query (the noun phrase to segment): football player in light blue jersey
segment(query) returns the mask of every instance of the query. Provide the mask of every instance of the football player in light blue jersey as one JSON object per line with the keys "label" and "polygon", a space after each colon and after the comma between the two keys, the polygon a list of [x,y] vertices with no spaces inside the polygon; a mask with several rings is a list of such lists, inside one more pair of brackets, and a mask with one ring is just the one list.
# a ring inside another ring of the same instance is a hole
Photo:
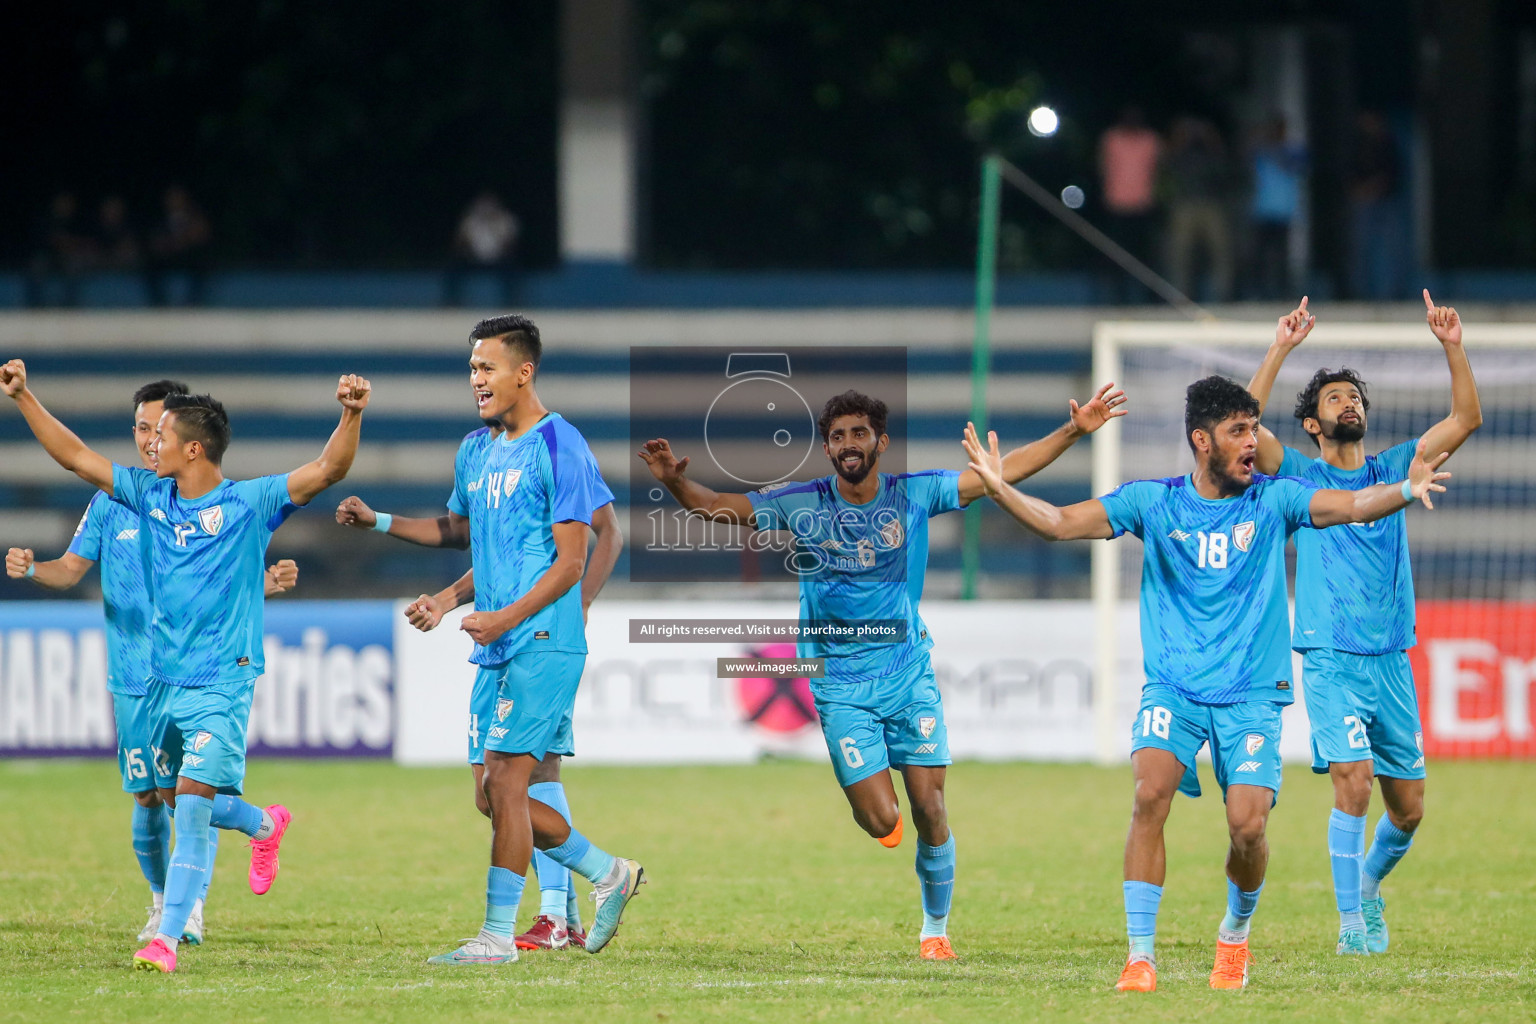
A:
{"label": "football player in light blue jersey", "polygon": [[491,445],[477,478],[464,480],[453,501],[468,514],[476,609],[460,623],[476,645],[471,660],[497,676],[497,696],[484,739],[484,789],[491,808],[492,840],[483,929],[458,949],[430,958],[435,964],[496,965],[516,961],[515,918],[533,848],[593,882],[596,908],[584,948],[595,954],[609,942],[645,874],[639,862],[606,854],[570,825],[568,812],[531,792],[531,776],[549,754],[563,752],[562,726],[567,725],[587,654],[581,589],[594,513],[613,500],[584,439],[574,427],[542,405],[534,386],[543,347],[537,326],[525,317],[510,314],[481,321],[471,330],[471,384],[481,418],[498,420],[504,431]]}
{"label": "football player in light blue jersey", "polygon": [[[900,844],[903,820],[888,768],[900,769],[918,836],[916,860],[924,922],[919,937],[919,957],[926,960],[956,959],[947,931],[955,871],[955,841],[948,824],[944,788],[950,755],[940,696],[929,653],[934,644],[918,612],[927,564],[929,518],[961,508],[986,492],[975,471],[880,474],[878,460],[889,444],[886,403],[850,390],[827,401],[816,424],[834,474],[808,483],[778,483],[747,494],[719,493],[684,476],[688,458],[678,459],[665,439],[650,440],[637,455],[688,512],[726,524],[745,524],[764,531],[789,531],[796,541],[791,566],[800,579],[800,622],[858,628],[895,624],[899,632],[889,638],[814,639],[797,643],[798,658],[824,658],[824,678],[811,680],[813,698],[837,779],[860,827],[890,849]],[[1054,461],[1079,438],[1123,413],[1124,394],[1109,384],[1082,408],[1070,401],[1070,420],[1045,438],[1010,452],[1001,465],[1008,481],[1022,480]]]}
{"label": "football player in light blue jersey", "polygon": [[1229,832],[1227,912],[1220,925],[1211,988],[1230,989],[1246,986],[1250,959],[1248,936],[1267,868],[1266,823],[1280,787],[1280,709],[1293,700],[1284,553],[1287,538],[1297,529],[1376,521],[1439,491],[1447,474],[1436,471],[1447,456],[1414,459],[1405,479],[1354,490],[1320,489],[1305,481],[1256,474],[1259,404],[1240,384],[1211,376],[1188,387],[1184,423],[1197,468],[1187,476],[1127,483],[1109,495],[1062,508],[1020,493],[1002,479],[994,434],[986,451],[969,425],[965,441],[973,470],[981,474],[996,502],[1032,532],[1048,540],[1109,539],[1132,532],[1144,546],[1140,615],[1146,682],[1131,733],[1135,797],[1125,856],[1124,893],[1130,952],[1116,988],[1149,992],[1156,988],[1155,923],[1165,872],[1164,826],[1176,790],[1199,795],[1194,757],[1207,744],[1225,800]]}
{"label": "football player in light blue jersey", "polygon": [[[421,546],[466,549],[470,543],[469,523],[484,506],[467,498],[467,486],[482,478],[484,459],[490,443],[502,433],[499,421],[492,421],[464,438],[455,461],[455,486],[448,514],[431,519],[419,519],[376,512],[354,495],[339,504],[335,518],[342,525],[382,532]],[[585,940],[577,895],[568,869],[551,860],[542,850],[534,850],[531,861],[540,885],[540,912],[531,928],[513,939],[519,949],[558,949],[573,945],[584,949]],[[484,788],[484,736],[493,718],[500,675],[492,669],[479,667],[473,684],[469,713],[468,758],[472,771],[476,806],[488,819],[492,814]],[[622,548],[622,534],[611,500],[593,512],[593,546],[582,578],[581,593],[583,616],[605,584]],[[529,795],[570,816],[568,800],[560,776],[562,754],[574,753],[570,717],[567,712],[556,744],[530,775]],[[405,610],[411,625],[425,632],[436,628],[447,613],[476,599],[472,569],[446,588],[433,595],[423,594]]]}
{"label": "football player in light blue jersey", "polygon": [[356,453],[362,413],[371,392],[367,381],[352,375],[340,378],[335,396],[343,406],[341,421],[318,459],[288,474],[243,481],[226,481],[220,467],[229,439],[229,423],[221,404],[207,396],[168,395],[157,429],[155,471],[117,466],[87,446],[43,407],[27,386],[24,363],[14,359],[0,368],[0,389],[13,399],[36,437],[55,460],[138,515],[153,617],[150,624],[149,691],[153,769],[162,798],[173,806],[176,837],[166,875],[164,909],[158,934],[134,956],[135,967],[169,973],[176,969],[176,949],[208,869],[208,825],[237,829],[252,837],[251,888],[258,896],[269,890],[278,869],[278,847],[292,815],[279,804],[262,809],[239,799],[244,776],[246,732],[254,682],[264,669],[262,625],[263,556],[272,533],[293,510],[345,476]]}
{"label": "football player in light blue jersey", "polygon": [[[1426,775],[1417,697],[1407,651],[1415,642],[1415,602],[1404,515],[1396,514],[1360,530],[1298,531],[1293,648],[1303,654],[1303,693],[1310,722],[1314,772],[1330,774],[1336,801],[1329,818],[1328,845],[1340,925],[1338,954],[1384,953],[1389,946],[1380,883],[1405,854],[1422,819]],[[1351,488],[1403,477],[1416,449],[1414,438],[1367,457],[1364,444],[1369,407],[1365,384],[1352,370],[1319,369],[1297,399],[1294,414],[1317,447],[1311,454],[1281,445],[1270,431],[1260,428],[1257,470],[1277,472],[1328,487]],[[1450,373],[1451,412],[1422,435],[1426,451],[1454,453],[1483,422],[1477,388],[1462,342],[1461,322],[1453,307],[1436,307],[1425,289],[1426,321],[1444,349]],[[1263,408],[1285,359],[1310,332],[1313,320],[1302,305],[1279,321],[1275,340],[1249,386]],[[1384,808],[1368,853],[1364,833],[1374,777],[1380,779]]]}
{"label": "football player in light blue jersey", "polygon": [[[135,798],[132,820],[132,848],[153,895],[146,924],[137,937],[147,943],[158,931],[164,904],[165,875],[170,853],[171,819],[152,776],[147,691],[150,622],[153,612],[145,582],[138,516],[98,491],[86,508],[67,551],[59,559],[37,562],[31,549],[10,548],[5,565],[11,578],[28,578],[51,591],[74,588],[96,562],[100,562],[107,645],[107,687],[112,697],[122,788]],[[168,395],[189,393],[185,383],[163,379],[143,386],[133,396],[135,446],[146,469],[155,469],[155,430]],[[203,938],[203,909],[218,841],[218,829],[209,827],[209,871],[183,932],[183,940],[199,945]],[[268,596],[296,586],[297,565],[285,559],[268,568],[265,589]]]}

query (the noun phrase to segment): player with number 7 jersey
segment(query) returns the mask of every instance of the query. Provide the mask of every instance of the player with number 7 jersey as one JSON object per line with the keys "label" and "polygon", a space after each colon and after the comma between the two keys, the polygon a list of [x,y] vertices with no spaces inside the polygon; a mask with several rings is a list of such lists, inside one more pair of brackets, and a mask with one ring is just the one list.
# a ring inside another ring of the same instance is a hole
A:
{"label": "player with number 7 jersey", "polygon": [[1130,952],[1116,988],[1150,992],[1156,989],[1155,924],[1165,873],[1164,826],[1176,791],[1198,796],[1195,755],[1207,745],[1225,801],[1229,831],[1227,912],[1220,925],[1211,988],[1244,988],[1250,962],[1248,935],[1267,869],[1266,821],[1280,789],[1280,712],[1293,699],[1284,553],[1286,540],[1296,529],[1376,521],[1430,495],[1448,475],[1435,471],[1444,458],[1415,460],[1407,481],[1381,484],[1355,491],[1325,490],[1300,480],[1255,474],[1260,410],[1255,398],[1234,381],[1211,376],[1188,387],[1185,432],[1197,465],[1189,476],[1127,483],[1108,496],[1061,508],[1022,494],[1002,481],[995,437],[984,450],[973,428],[967,430],[966,449],[996,502],[1030,530],[1049,540],[1111,539],[1131,532],[1144,543],[1140,622],[1146,682],[1131,733],[1135,799],[1125,858],[1124,896]]}

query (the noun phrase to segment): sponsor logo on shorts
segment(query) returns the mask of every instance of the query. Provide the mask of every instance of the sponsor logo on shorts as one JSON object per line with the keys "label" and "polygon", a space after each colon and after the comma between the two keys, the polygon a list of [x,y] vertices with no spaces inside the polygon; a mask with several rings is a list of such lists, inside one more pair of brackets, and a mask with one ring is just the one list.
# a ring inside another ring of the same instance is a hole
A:
{"label": "sponsor logo on shorts", "polygon": [[550,638],[550,633],[546,630],[536,631],[534,635],[534,639],[539,640],[546,640]]}
{"label": "sponsor logo on shorts", "polygon": [[1256,753],[1264,746],[1265,738],[1260,734],[1247,734],[1245,741],[1245,750],[1250,756]]}
{"label": "sponsor logo on shorts", "polygon": [[1245,761],[1236,768],[1236,772],[1242,773],[1246,772],[1250,773],[1257,772],[1263,767],[1259,761]]}
{"label": "sponsor logo on shorts", "polygon": [[502,739],[507,735],[508,731],[505,727],[495,726],[490,729],[488,735],[490,739]]}
{"label": "sponsor logo on shorts", "polygon": [[1232,530],[1232,537],[1234,545],[1241,551],[1247,552],[1255,536],[1256,526],[1254,521],[1247,521],[1234,526]]}
{"label": "sponsor logo on shorts", "polygon": [[1411,767],[1416,769],[1425,767],[1425,758],[1421,755],[1416,760]]}
{"label": "sponsor logo on shorts", "polygon": [[243,656],[237,659],[236,663],[238,667],[246,667],[250,665],[250,658],[247,656]]}
{"label": "sponsor logo on shorts", "polygon": [[198,516],[199,522],[206,533],[211,536],[219,533],[224,523],[224,516],[222,505],[216,505],[199,511]]}
{"label": "sponsor logo on shorts", "polygon": [[514,703],[512,699],[498,698],[496,706],[496,716],[499,721],[505,720],[507,716],[511,713]]}
{"label": "sponsor logo on shorts", "polygon": [[1291,683],[1287,680],[1281,680],[1276,682],[1276,689],[1280,691],[1289,691],[1291,688]]}
{"label": "sponsor logo on shorts", "polygon": [[923,738],[929,738],[932,734],[936,726],[936,717],[932,716],[924,716],[919,718],[918,729]]}
{"label": "sponsor logo on shorts", "polygon": [[933,754],[936,750],[936,743],[926,743],[920,745],[915,748],[915,753],[920,754]]}
{"label": "sponsor logo on shorts", "polygon": [[184,764],[189,767],[199,767],[203,766],[205,760],[202,756],[193,754],[184,755]]}
{"label": "sponsor logo on shorts", "polygon": [[199,731],[194,737],[192,747],[194,751],[202,751],[213,738],[212,734],[207,731]]}

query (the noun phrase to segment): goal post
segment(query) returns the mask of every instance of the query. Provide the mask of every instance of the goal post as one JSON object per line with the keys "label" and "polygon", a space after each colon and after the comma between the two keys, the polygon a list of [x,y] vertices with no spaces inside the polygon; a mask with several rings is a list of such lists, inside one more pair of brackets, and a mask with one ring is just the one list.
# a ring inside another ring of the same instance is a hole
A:
{"label": "goal post", "polygon": [[[1441,756],[1536,756],[1536,729],[1530,718],[1536,674],[1536,533],[1526,516],[1536,493],[1536,324],[1468,324],[1464,341],[1482,401],[1484,425],[1449,462],[1454,480],[1434,510],[1409,512],[1410,550],[1419,610],[1419,646],[1410,654],[1418,681],[1427,748]],[[1184,387],[1214,372],[1246,384],[1274,338],[1275,322],[1100,321],[1093,332],[1093,381],[1114,382],[1127,390],[1129,415],[1102,428],[1092,441],[1092,493],[1102,496],[1129,479],[1161,478],[1191,471],[1194,461],[1183,434]],[[1343,323],[1321,320],[1307,340],[1291,353],[1271,392],[1263,423],[1285,444],[1309,452],[1316,449],[1292,415],[1295,397],[1318,368],[1351,367],[1365,380],[1370,403],[1366,449],[1371,454],[1421,434],[1451,411],[1450,377],[1442,347],[1424,323]],[[1140,543],[1132,537],[1094,544],[1090,571],[1095,623],[1093,709],[1097,761],[1108,764],[1125,758],[1129,723],[1144,674],[1132,646],[1141,561]]]}

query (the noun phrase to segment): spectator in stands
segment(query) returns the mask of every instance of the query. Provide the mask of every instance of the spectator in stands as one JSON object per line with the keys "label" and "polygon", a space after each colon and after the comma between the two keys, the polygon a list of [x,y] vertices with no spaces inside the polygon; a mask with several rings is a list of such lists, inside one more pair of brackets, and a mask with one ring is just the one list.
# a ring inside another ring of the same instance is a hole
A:
{"label": "spectator in stands", "polygon": [[1184,294],[1194,296],[1197,289],[1196,263],[1197,253],[1203,256],[1212,284],[1209,294],[1214,301],[1229,301],[1234,277],[1233,243],[1229,210],[1230,166],[1226,149],[1217,127],[1206,119],[1185,116],[1175,121],[1163,166],[1166,190],[1169,198],[1168,257],[1170,282]]}
{"label": "spectator in stands", "polygon": [[520,229],[518,218],[504,206],[500,198],[494,191],[484,190],[466,208],[459,222],[453,245],[453,263],[445,286],[444,305],[461,306],[463,298],[463,283],[471,270],[497,270],[501,286],[501,301],[510,302],[511,286],[510,267]]}
{"label": "spectator in stands", "polygon": [[26,303],[34,307],[49,305],[76,306],[79,298],[79,276],[87,262],[90,249],[90,238],[80,225],[78,202],[73,192],[61,191],[53,199],[46,214],[39,220],[26,287]]}
{"label": "spectator in stands", "polygon": [[99,208],[97,228],[92,242],[91,261],[93,266],[108,270],[127,271],[139,269],[142,259],[142,249],[138,238],[130,223],[126,204],[120,196],[109,196],[103,200]]}
{"label": "spectator in stands", "polygon": [[1249,277],[1257,299],[1274,299],[1293,295],[1290,278],[1290,244],[1292,229],[1301,212],[1301,200],[1308,160],[1307,148],[1302,144],[1288,141],[1286,120],[1276,113],[1262,127],[1250,157],[1252,193],[1249,211],[1250,215],[1252,267]]}
{"label": "spectator in stands", "polygon": [[1366,110],[1357,117],[1355,146],[1351,162],[1349,189],[1350,233],[1349,286],[1353,298],[1382,300],[1402,297],[1406,291],[1404,252],[1406,248],[1405,212],[1400,201],[1400,165],[1397,141],[1384,114]]}
{"label": "spectator in stands", "polygon": [[147,282],[151,304],[159,306],[169,304],[169,280],[172,274],[184,274],[187,282],[187,303],[200,306],[204,301],[209,252],[212,236],[211,226],[206,216],[184,186],[172,185],[166,189],[163,199],[164,213],[163,219],[150,238]]}
{"label": "spectator in stands", "polygon": [[[1156,217],[1155,183],[1162,146],[1161,137],[1146,124],[1142,110],[1133,104],[1122,109],[1119,121],[1100,136],[1098,154],[1105,218],[1105,231],[1133,256],[1144,262],[1149,262]],[[1119,301],[1145,301],[1150,293],[1123,273],[1117,271],[1111,292]]]}

